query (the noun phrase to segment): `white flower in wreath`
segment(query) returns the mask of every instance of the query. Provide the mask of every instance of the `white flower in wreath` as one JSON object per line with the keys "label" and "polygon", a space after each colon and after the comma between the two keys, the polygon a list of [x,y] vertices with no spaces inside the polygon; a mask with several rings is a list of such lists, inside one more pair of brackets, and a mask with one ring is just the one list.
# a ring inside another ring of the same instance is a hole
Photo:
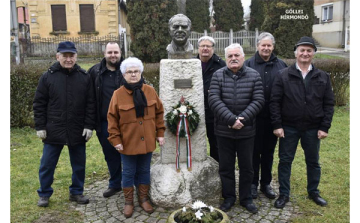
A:
{"label": "white flower in wreath", "polygon": [[204,214],[199,211],[201,210],[198,210],[195,214],[197,219],[201,219],[201,216]]}
{"label": "white flower in wreath", "polygon": [[186,207],[183,207],[182,211],[185,212],[186,212]]}
{"label": "white flower in wreath", "polygon": [[175,108],[172,113],[173,113],[173,115],[177,116],[178,114],[178,112]]}
{"label": "white flower in wreath", "polygon": [[193,111],[191,110],[189,110],[188,113],[189,116],[192,115]]}
{"label": "white flower in wreath", "polygon": [[179,113],[186,113],[187,111],[187,107],[185,105],[181,105],[180,108],[177,109],[181,112]]}

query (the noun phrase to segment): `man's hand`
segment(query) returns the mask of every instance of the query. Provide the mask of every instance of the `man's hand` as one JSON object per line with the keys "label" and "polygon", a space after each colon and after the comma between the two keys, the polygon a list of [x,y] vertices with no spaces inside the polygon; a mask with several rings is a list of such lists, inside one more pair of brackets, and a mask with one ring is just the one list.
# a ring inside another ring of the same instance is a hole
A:
{"label": "man's hand", "polygon": [[92,136],[93,131],[89,129],[86,129],[86,127],[83,131],[82,136],[85,136],[85,140],[88,141]]}
{"label": "man's hand", "polygon": [[157,140],[159,144],[159,146],[163,146],[165,143],[165,138],[163,137],[157,137]]}
{"label": "man's hand", "polygon": [[41,139],[43,140],[46,139],[47,136],[46,131],[47,130],[40,130],[36,132],[37,136]]}
{"label": "man's hand", "polygon": [[318,130],[318,135],[317,133],[318,139],[323,139],[327,137],[328,135],[329,134],[321,130]]}
{"label": "man's hand", "polygon": [[279,138],[285,138],[284,132],[283,128],[281,128],[273,130],[273,134]]}
{"label": "man's hand", "polygon": [[116,145],[114,146],[115,148],[118,152],[123,151],[123,145],[121,144]]}
{"label": "man's hand", "polygon": [[244,125],[240,122],[242,121],[239,121],[244,119],[244,117],[238,117],[238,118],[232,127],[234,129],[238,129],[238,130],[242,128]]}

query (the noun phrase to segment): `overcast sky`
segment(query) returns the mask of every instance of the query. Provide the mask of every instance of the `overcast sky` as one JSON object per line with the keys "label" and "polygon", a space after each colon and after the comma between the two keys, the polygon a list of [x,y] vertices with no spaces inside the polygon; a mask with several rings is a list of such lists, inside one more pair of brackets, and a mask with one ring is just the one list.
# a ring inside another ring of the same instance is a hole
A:
{"label": "overcast sky", "polygon": [[250,8],[251,0],[241,0],[243,6],[244,12],[244,14],[250,10]]}

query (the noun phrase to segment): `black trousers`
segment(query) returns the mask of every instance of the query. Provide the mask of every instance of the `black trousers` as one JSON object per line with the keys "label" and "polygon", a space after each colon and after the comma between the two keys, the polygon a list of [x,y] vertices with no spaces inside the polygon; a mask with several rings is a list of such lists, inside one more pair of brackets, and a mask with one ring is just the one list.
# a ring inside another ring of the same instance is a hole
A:
{"label": "black trousers", "polygon": [[216,160],[218,163],[219,161],[218,149],[216,137],[214,134],[214,123],[208,123],[207,121],[206,126],[206,131],[208,140],[210,147],[210,156]]}
{"label": "black trousers", "polygon": [[273,130],[270,119],[266,118],[257,117],[256,122],[256,133],[254,146],[253,161],[253,165],[254,175],[253,179],[252,184],[258,186],[260,168],[261,172],[260,184],[263,186],[270,184],[272,179],[272,172],[273,158],[276,145],[277,141],[277,137],[273,134]]}
{"label": "black trousers", "polygon": [[243,139],[234,139],[222,137],[217,136],[217,140],[219,149],[219,174],[221,179],[222,187],[222,195],[225,201],[231,203],[235,203],[236,199],[235,186],[236,188],[235,173],[235,162],[237,157],[238,161],[239,173],[239,196],[240,204],[244,205],[252,203],[251,190],[251,185],[253,177],[252,158],[253,154],[254,142],[254,137],[247,138]]}

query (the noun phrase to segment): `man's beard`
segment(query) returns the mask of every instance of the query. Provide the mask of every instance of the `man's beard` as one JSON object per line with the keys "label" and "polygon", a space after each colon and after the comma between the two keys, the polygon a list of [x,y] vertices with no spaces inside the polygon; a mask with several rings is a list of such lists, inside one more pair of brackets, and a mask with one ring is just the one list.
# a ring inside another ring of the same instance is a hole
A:
{"label": "man's beard", "polygon": [[120,64],[120,61],[117,61],[114,63],[110,61],[107,61],[107,64],[111,67],[119,68]]}

